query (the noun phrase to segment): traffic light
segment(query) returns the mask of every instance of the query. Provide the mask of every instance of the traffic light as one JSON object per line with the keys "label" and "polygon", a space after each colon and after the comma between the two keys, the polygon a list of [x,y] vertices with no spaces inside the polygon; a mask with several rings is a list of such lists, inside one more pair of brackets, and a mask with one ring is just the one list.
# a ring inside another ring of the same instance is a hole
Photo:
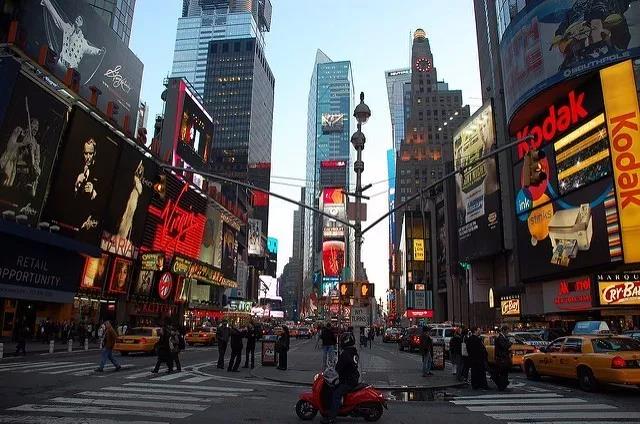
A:
{"label": "traffic light", "polygon": [[360,286],[360,296],[361,298],[365,298],[374,297],[374,284],[366,283],[361,283]]}
{"label": "traffic light", "polygon": [[153,190],[159,195],[160,199],[165,200],[166,190],[166,175],[164,174],[160,174],[157,181],[153,184]]}
{"label": "traffic light", "polygon": [[546,156],[543,150],[530,150],[525,154],[523,168],[524,177],[523,186],[526,187],[539,185],[543,181],[547,179],[547,175],[543,167],[541,162]]}
{"label": "traffic light", "polygon": [[348,298],[353,296],[353,283],[349,283],[345,282],[339,284],[339,291],[340,297],[344,298]]}

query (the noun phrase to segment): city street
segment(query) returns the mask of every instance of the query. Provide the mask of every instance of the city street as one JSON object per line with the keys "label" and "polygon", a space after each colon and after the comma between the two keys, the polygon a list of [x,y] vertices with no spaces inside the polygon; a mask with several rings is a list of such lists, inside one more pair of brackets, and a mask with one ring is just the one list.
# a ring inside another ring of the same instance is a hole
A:
{"label": "city street", "polygon": [[[214,347],[190,347],[182,354],[183,372],[171,374],[150,372],[156,358],[145,356],[116,357],[123,367],[117,374],[109,364],[102,375],[93,371],[99,358],[96,352],[45,354],[31,354],[25,358],[7,359],[0,361],[0,423],[84,423],[88,424],[135,423],[225,422],[234,423],[298,423],[294,408],[299,394],[307,388],[298,385],[276,382],[253,376],[245,368],[234,374],[214,368],[218,349]],[[640,410],[636,401],[640,393],[637,389],[608,388],[602,393],[588,394],[580,391],[574,384],[558,381],[528,382],[520,372],[512,376],[512,387],[502,394],[492,390],[475,392],[465,387],[425,390],[383,390],[390,401],[381,421],[389,423],[415,423],[427,416],[432,423],[467,422],[471,423],[572,422],[640,422]],[[419,375],[419,355],[398,351],[397,346],[376,341],[372,349],[361,349],[363,361],[368,358],[373,367],[390,366],[388,374],[394,374],[394,369],[408,371],[413,367]],[[290,353],[290,370],[280,372],[284,380],[297,370],[314,368],[307,359],[316,355],[315,340],[294,341]],[[434,379],[445,380],[450,369],[434,372]],[[340,422],[356,422],[356,419],[344,418]],[[366,370],[362,377],[367,381],[371,381]],[[261,370],[257,365],[254,374]]]}

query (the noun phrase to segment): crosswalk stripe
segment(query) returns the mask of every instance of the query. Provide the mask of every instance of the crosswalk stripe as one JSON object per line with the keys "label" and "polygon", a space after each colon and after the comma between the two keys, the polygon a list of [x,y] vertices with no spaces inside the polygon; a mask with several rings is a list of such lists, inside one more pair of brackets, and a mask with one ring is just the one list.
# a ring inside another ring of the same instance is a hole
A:
{"label": "crosswalk stripe", "polygon": [[108,408],[88,406],[64,405],[49,405],[25,404],[19,406],[7,409],[12,411],[33,412],[49,412],[60,413],[79,414],[83,415],[85,414],[102,415],[100,416],[109,415],[139,416],[165,418],[172,419],[183,419],[193,415],[190,413],[167,411],[146,410],[132,409],[121,409],[116,407]]}
{"label": "crosswalk stripe", "polygon": [[213,379],[213,377],[209,376],[197,376],[181,381],[184,383],[198,383],[206,381]]}
{"label": "crosswalk stripe", "polygon": [[487,416],[497,420],[534,420],[539,419],[543,420],[574,419],[640,419],[640,412],[636,412],[626,411],[622,412],[616,411],[606,411],[564,412],[557,411],[559,412],[534,412],[522,413],[486,414]]}
{"label": "crosswalk stripe", "polygon": [[211,402],[213,399],[190,396],[163,395],[161,394],[148,394],[136,393],[135,395],[130,393],[116,393],[92,391],[86,391],[77,393],[78,396],[101,397],[113,399],[131,399],[133,396],[137,399],[160,400],[180,401],[203,402]]}
{"label": "crosswalk stripe", "polygon": [[179,402],[181,403],[163,402],[144,401],[124,400],[119,400],[115,402],[109,399],[74,398],[61,397],[57,397],[50,400],[52,402],[70,404],[77,404],[85,406],[107,406],[147,408],[167,409],[193,411],[205,411],[209,406]]}
{"label": "crosswalk stripe", "polygon": [[153,367],[151,367],[144,371],[126,376],[125,378],[128,379],[135,379],[141,377],[150,375],[150,371],[153,370]]}
{"label": "crosswalk stripe", "polygon": [[[530,411],[535,411],[541,409],[540,405],[490,405],[488,406],[468,406],[467,409],[474,412],[487,412]],[[614,406],[603,404],[578,404],[580,405],[570,404],[568,405],[561,404],[552,406],[554,411],[573,410],[579,409],[580,411],[589,410],[597,410],[618,409]]]}
{"label": "crosswalk stripe", "polygon": [[169,389],[159,389],[127,387],[118,386],[116,387],[103,387],[101,390],[131,393],[131,396],[137,396],[138,393],[148,393],[171,394],[190,394],[196,396],[202,396],[204,395],[214,397],[237,397],[240,393],[236,393],[217,391],[216,392],[210,391],[202,392],[204,391]]}
{"label": "crosswalk stripe", "polygon": [[543,405],[550,404],[582,403],[584,403],[588,401],[577,398],[541,398],[539,399],[526,399],[526,401],[521,399],[487,399],[451,401],[453,404],[462,406],[473,405],[497,405],[520,404],[524,402],[527,404],[539,404]]}
{"label": "crosswalk stripe", "polygon": [[[86,369],[87,367],[91,367],[95,368],[97,366],[92,361],[87,363],[77,363],[65,365],[64,366],[54,367],[55,371],[51,371],[45,370],[38,372],[42,372],[45,374],[50,374],[54,375],[61,374],[69,372],[79,371],[82,369]],[[29,372],[27,371],[21,371],[24,372]]]}
{"label": "crosswalk stripe", "polygon": [[149,388],[170,388],[187,389],[191,389],[207,391],[216,391],[239,392],[250,392],[254,391],[253,389],[235,388],[212,386],[188,385],[164,384],[144,383],[132,382],[130,383],[125,383],[124,386],[133,386]]}
{"label": "crosswalk stripe", "polygon": [[[74,377],[75,376],[85,376],[89,375],[96,374],[95,369],[98,366],[95,366],[83,371],[73,372]],[[134,368],[134,365],[130,364],[122,364],[121,367],[121,372],[129,368]],[[114,371],[115,367],[111,366],[107,366],[106,368],[105,366],[105,371]]]}
{"label": "crosswalk stripe", "polygon": [[30,369],[28,370],[44,369],[49,367],[63,365],[68,364],[72,364],[72,362],[50,362],[52,363],[34,364],[24,364],[20,366],[10,367],[12,368],[6,368],[0,371],[12,371],[10,372],[21,370],[19,371]]}
{"label": "crosswalk stripe", "polygon": [[23,366],[28,365],[34,365],[49,364],[53,364],[56,362],[50,361],[39,361],[35,362],[18,362],[8,363],[0,365],[0,371],[4,370],[5,369]]}
{"label": "crosswalk stripe", "polygon": [[[73,417],[39,416],[19,415],[0,415],[0,424],[77,424],[77,418]],[[83,417],[82,422],[84,424],[169,424],[168,422],[146,421],[127,421],[108,419]]]}
{"label": "crosswalk stripe", "polygon": [[151,381],[169,381],[174,380],[179,378],[188,377],[192,375],[190,372],[175,372],[177,373],[169,374],[164,376],[152,378]]}
{"label": "crosswalk stripe", "polygon": [[527,399],[544,398],[562,397],[562,395],[555,393],[525,393],[521,394],[493,394],[470,396],[456,396],[455,398],[456,400],[471,399],[487,399],[498,398],[502,399],[513,398],[522,398],[523,400]]}

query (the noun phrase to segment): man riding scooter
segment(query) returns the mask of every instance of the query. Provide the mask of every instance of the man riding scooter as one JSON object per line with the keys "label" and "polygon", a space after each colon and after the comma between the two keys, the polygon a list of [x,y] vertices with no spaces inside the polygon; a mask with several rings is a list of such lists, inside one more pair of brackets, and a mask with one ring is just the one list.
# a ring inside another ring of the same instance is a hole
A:
{"label": "man riding scooter", "polygon": [[341,406],[343,396],[352,390],[358,384],[360,376],[358,369],[359,356],[355,344],[355,338],[351,332],[346,332],[340,338],[340,347],[341,351],[335,368],[339,377],[339,384],[333,389],[331,398],[332,400],[331,407],[328,416],[323,419],[322,423],[326,424],[331,423],[335,423],[335,419]]}

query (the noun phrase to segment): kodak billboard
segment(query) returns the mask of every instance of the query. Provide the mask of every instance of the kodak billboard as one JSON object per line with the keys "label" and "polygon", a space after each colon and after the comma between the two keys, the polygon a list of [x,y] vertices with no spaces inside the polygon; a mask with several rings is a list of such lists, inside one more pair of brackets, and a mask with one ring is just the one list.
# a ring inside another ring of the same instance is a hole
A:
{"label": "kodak billboard", "polygon": [[634,74],[632,62],[628,60],[606,68],[600,71],[611,154],[622,239],[624,258],[624,263],[640,262],[640,115]]}

